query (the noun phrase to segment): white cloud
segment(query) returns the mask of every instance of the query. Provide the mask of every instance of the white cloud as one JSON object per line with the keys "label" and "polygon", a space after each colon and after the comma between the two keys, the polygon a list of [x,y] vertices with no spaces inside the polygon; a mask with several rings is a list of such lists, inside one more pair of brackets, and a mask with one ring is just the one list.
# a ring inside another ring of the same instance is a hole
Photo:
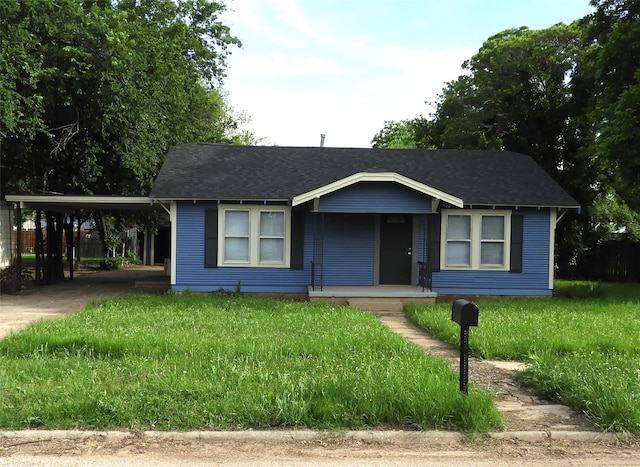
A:
{"label": "white cloud", "polygon": [[233,74],[240,79],[243,77],[251,77],[252,80],[259,77],[283,77],[290,78],[296,75],[310,75],[315,76],[339,74],[339,70],[332,61],[321,57],[305,56],[300,56],[289,53],[283,53],[275,52],[263,55],[249,55],[242,60],[235,62]]}
{"label": "white cloud", "polygon": [[373,36],[369,31],[352,35],[350,30],[332,30],[331,15],[309,19],[296,0],[280,0],[269,2],[244,0],[234,2],[231,6],[235,11],[228,22],[232,28],[235,20],[247,33],[244,48],[230,56],[226,84],[231,105],[248,113],[253,121],[247,126],[259,137],[266,137],[268,143],[297,146],[313,146],[319,144],[321,132],[326,134],[326,145],[368,147],[373,136],[381,130],[386,120],[401,120],[429,114],[432,110],[424,101],[434,102],[447,81],[455,80],[462,72],[460,65],[476,51],[469,49],[454,49],[434,51],[418,47],[402,47],[389,43],[390,39],[383,35]]}
{"label": "white cloud", "polygon": [[[383,127],[385,120],[401,120],[429,114],[433,110],[424,101],[434,102],[447,81],[455,80],[462,72],[461,63],[473,54],[474,50],[462,49],[436,52],[393,47],[386,47],[381,55],[370,53],[353,58],[359,64],[341,63],[335,59],[274,54],[256,61],[235,63],[236,72],[247,73],[278,75],[278,80],[267,83],[238,79],[235,85],[228,79],[231,101],[234,106],[247,110],[253,121],[251,127],[259,137],[266,137],[269,143],[297,146],[311,146],[319,144],[320,133],[326,133],[326,146],[345,146],[368,147],[372,138]],[[307,87],[299,82],[306,76],[315,78],[325,76],[332,78],[314,87]]]}
{"label": "white cloud", "polygon": [[278,19],[282,22],[284,26],[288,27],[290,31],[296,31],[306,37],[317,40],[323,37],[313,24],[311,20],[305,16],[299,6],[300,2],[293,0],[272,0],[272,2],[278,15]]}

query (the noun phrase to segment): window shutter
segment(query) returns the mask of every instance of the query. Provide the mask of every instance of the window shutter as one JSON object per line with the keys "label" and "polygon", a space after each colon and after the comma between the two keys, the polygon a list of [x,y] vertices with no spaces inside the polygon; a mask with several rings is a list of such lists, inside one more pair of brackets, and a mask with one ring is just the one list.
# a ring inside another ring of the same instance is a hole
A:
{"label": "window shutter", "polygon": [[523,247],[523,215],[511,215],[511,234],[510,257],[510,272],[515,273],[522,273]]}
{"label": "window shutter", "polygon": [[290,256],[290,269],[300,270],[304,269],[304,232],[305,210],[301,208],[297,209],[293,208],[291,212],[291,238],[290,245],[291,249]]}
{"label": "window shutter", "polygon": [[205,268],[213,268],[217,267],[218,231],[218,209],[205,209]]}
{"label": "window shutter", "polygon": [[432,272],[440,271],[441,225],[441,214],[433,214],[428,216],[428,260]]}

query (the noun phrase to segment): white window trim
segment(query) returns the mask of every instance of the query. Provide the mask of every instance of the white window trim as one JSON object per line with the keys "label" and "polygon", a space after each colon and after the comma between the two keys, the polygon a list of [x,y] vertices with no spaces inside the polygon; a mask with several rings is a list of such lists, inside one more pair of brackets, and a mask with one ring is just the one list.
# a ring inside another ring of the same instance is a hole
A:
{"label": "white window trim", "polygon": [[[287,206],[280,206],[235,204],[237,205],[219,205],[218,210],[218,267],[252,267],[275,268],[290,268],[291,221],[291,209]],[[224,257],[225,237],[225,211],[242,211],[249,212],[249,261],[244,262],[238,261],[225,261]],[[260,234],[260,212],[283,212],[285,220],[284,249],[284,261],[260,261],[259,256]]]}
{"label": "white window trim", "polygon": [[[440,257],[441,270],[481,270],[508,271],[510,267],[511,221],[511,216],[512,212],[509,210],[465,210],[443,209],[441,219],[441,259]],[[470,265],[447,265],[447,235],[448,215],[466,215],[471,217]],[[480,263],[481,253],[481,220],[483,216],[497,216],[505,218],[503,265],[484,265]]]}

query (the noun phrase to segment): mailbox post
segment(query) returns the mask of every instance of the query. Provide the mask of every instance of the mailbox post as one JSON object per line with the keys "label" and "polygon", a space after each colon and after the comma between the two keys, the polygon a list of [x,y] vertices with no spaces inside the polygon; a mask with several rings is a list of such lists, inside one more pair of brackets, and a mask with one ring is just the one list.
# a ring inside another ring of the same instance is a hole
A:
{"label": "mailbox post", "polygon": [[452,306],[452,320],[460,325],[460,392],[468,395],[468,368],[469,338],[469,326],[478,326],[478,307],[473,303],[463,299],[457,299]]}

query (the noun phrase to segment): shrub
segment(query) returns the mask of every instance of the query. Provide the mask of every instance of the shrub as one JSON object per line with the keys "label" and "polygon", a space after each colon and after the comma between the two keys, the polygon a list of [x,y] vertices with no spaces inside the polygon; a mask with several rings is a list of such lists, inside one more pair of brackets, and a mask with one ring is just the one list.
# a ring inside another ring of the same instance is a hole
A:
{"label": "shrub", "polygon": [[127,263],[127,259],[124,257],[115,256],[117,257],[112,257],[104,258],[100,265],[103,269],[110,270],[119,269],[123,267]]}
{"label": "shrub", "polygon": [[28,285],[29,281],[33,281],[33,274],[27,269],[18,270],[17,264],[13,263],[8,267],[0,271],[0,290],[2,293],[13,294],[17,294]]}

